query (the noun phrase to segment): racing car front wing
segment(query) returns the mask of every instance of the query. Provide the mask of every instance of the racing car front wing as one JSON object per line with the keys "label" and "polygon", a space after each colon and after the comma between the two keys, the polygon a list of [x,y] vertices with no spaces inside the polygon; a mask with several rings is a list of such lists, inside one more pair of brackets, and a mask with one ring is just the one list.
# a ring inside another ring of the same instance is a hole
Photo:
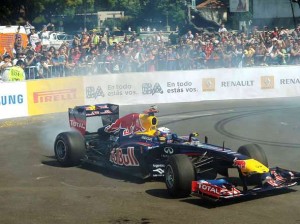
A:
{"label": "racing car front wing", "polygon": [[202,198],[209,199],[214,201],[218,201],[224,199],[228,199],[248,196],[261,194],[265,192],[269,192],[274,191],[281,189],[286,189],[294,186],[300,183],[300,173],[298,172],[287,170],[277,167],[273,168],[270,168],[270,172],[262,175],[262,182],[257,186],[251,189],[247,190],[241,190],[237,187],[224,178],[212,180],[202,180],[192,181],[192,185],[191,194]]}

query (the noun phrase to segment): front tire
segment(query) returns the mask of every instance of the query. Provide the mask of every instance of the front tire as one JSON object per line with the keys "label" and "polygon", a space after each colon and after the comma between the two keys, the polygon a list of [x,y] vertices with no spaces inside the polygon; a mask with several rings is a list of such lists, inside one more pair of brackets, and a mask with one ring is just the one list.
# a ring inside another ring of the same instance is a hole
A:
{"label": "front tire", "polygon": [[237,152],[241,154],[249,157],[258,161],[267,167],[268,167],[268,162],[267,157],[264,151],[259,145],[255,144],[247,144],[247,145],[240,146]]}
{"label": "front tire", "polygon": [[[268,162],[267,157],[264,151],[259,145],[255,144],[247,144],[249,145],[244,145],[239,148],[237,152],[241,154],[249,157],[256,160],[261,163],[265,166],[268,167]],[[259,174],[254,174],[254,175],[247,177],[247,183],[250,185],[261,185],[262,180],[261,179],[261,175]]]}
{"label": "front tire", "polygon": [[57,160],[61,165],[66,167],[75,166],[80,164],[81,160],[84,156],[86,151],[85,142],[84,138],[80,133],[76,132],[65,132],[58,134],[55,141],[54,148],[55,156]]}
{"label": "front tire", "polygon": [[195,172],[194,167],[191,161],[186,155],[182,154],[175,154],[177,155],[170,156],[166,164],[165,173],[165,182],[167,189],[169,193],[172,197],[185,197],[191,194],[191,184],[194,179],[195,181]]}

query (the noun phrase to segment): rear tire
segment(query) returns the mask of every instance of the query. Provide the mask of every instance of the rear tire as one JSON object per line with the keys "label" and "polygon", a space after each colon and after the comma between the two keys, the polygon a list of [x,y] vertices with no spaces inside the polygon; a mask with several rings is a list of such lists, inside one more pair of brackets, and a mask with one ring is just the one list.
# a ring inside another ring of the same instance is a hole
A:
{"label": "rear tire", "polygon": [[84,156],[86,152],[85,142],[84,138],[80,133],[76,132],[65,132],[58,134],[55,141],[54,148],[55,156],[58,162],[63,166],[67,167],[79,165]]}
{"label": "rear tire", "polygon": [[169,193],[172,197],[185,197],[190,195],[191,191],[191,185],[193,180],[195,180],[195,172],[194,167],[191,161],[186,155],[182,154],[175,154],[177,155],[170,156],[166,164],[165,173],[165,181],[167,189]]}

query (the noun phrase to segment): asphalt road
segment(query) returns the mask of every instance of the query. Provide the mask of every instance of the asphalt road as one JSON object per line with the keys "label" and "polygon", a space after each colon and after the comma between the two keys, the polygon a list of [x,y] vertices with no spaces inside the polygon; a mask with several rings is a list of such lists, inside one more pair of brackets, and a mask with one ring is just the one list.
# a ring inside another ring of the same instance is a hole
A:
{"label": "asphalt road", "polygon": [[[68,130],[67,113],[63,113],[16,119],[0,120],[0,140],[1,144],[0,153],[0,223],[40,223],[110,223],[114,224],[129,223],[145,224],[150,223],[203,223],[210,224],[271,223],[300,224],[300,186],[296,186],[293,190],[279,194],[240,200],[218,204],[208,203],[196,197],[191,197],[183,199],[173,199],[168,196],[163,182],[144,182],[118,174],[102,170],[96,167],[86,165],[79,167],[63,168],[58,165],[53,156],[53,144],[55,136],[62,131]],[[268,157],[270,166],[277,166],[300,171],[300,118],[300,98],[283,98],[271,100],[258,100],[169,104],[159,105],[160,112],[158,116],[160,124],[168,127],[179,134],[187,134],[193,131],[197,131],[201,134],[201,138],[206,135],[211,143],[222,145],[224,140],[225,146],[236,149],[241,145],[252,142],[260,144],[264,149]],[[121,115],[133,112],[140,112],[146,109],[146,105],[121,107]]]}

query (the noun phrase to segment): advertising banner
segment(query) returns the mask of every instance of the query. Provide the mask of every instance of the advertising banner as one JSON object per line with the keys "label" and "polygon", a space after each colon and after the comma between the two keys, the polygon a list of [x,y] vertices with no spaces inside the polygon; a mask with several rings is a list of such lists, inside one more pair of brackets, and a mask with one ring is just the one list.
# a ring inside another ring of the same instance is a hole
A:
{"label": "advertising banner", "polygon": [[17,117],[28,116],[27,98],[26,83],[24,82],[12,82],[10,83],[0,83],[0,119],[10,118]]}
{"label": "advertising banner", "polygon": [[85,104],[108,103],[113,103],[121,105],[139,104],[164,103],[195,101],[201,100],[200,96],[201,86],[199,85],[201,82],[201,76],[198,75],[199,71],[192,72],[188,71],[182,71],[178,72],[168,72],[146,73],[116,74],[93,76],[84,77],[85,100]]}
{"label": "advertising banner", "polygon": [[298,75],[299,66],[285,66],[283,67],[266,67],[247,68],[217,69],[185,71],[146,73],[116,74],[94,76],[84,77],[84,90],[85,104],[109,103],[113,103],[121,105],[165,103],[188,102],[210,100],[243,99],[266,98],[300,96],[300,75]]}
{"label": "advertising banner", "polygon": [[[209,75],[205,75],[202,79],[202,93],[203,91],[202,100],[211,100],[234,99],[241,99],[258,98],[263,97],[260,92],[260,84],[259,73],[254,69],[231,69],[211,70]],[[263,71],[262,69],[259,70]]]}
{"label": "advertising banner", "polygon": [[84,105],[83,82],[82,77],[69,77],[67,78],[57,78],[42,80],[33,80],[27,82],[28,107],[28,111],[30,115],[35,115],[51,113],[62,112],[67,112],[69,108],[79,105]]}
{"label": "advertising banner", "polygon": [[[253,19],[264,19],[285,18],[292,18],[292,8],[293,6],[295,18],[299,17],[300,16],[299,3],[295,0],[253,0],[253,11],[252,9],[253,15]],[[270,27],[271,29],[274,27]]]}
{"label": "advertising banner", "polygon": [[275,87],[276,90],[281,92],[280,96],[290,96],[288,97],[300,96],[300,79],[299,66],[286,66],[282,68],[277,68],[274,72],[276,75],[274,83]]}
{"label": "advertising banner", "polygon": [[300,96],[300,81],[299,66],[280,66],[276,67],[269,67],[265,68],[261,67],[254,68],[232,69],[221,69],[219,75],[217,70],[212,70],[209,76],[202,79],[203,100],[241,99],[267,98],[288,97]]}

